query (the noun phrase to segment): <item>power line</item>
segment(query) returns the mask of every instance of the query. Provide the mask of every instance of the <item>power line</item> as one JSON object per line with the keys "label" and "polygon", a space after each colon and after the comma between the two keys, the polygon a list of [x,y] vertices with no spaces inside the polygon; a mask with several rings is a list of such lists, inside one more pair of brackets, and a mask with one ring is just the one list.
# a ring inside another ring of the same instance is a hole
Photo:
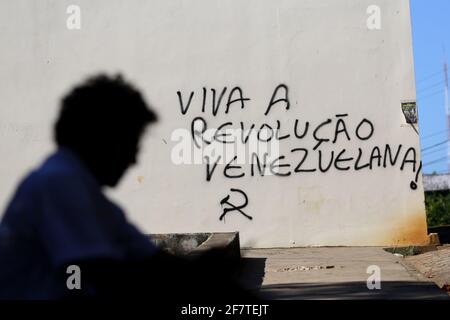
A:
{"label": "power line", "polygon": [[433,84],[434,85],[431,85],[421,89],[419,87],[417,91],[420,92],[427,91],[427,90],[438,86],[446,82],[444,81],[446,80],[442,80],[438,82]]}
{"label": "power line", "polygon": [[423,165],[424,167],[432,164],[440,162],[444,160],[447,160],[447,156],[440,158],[427,163]]}
{"label": "power line", "polygon": [[447,138],[446,140],[439,143],[435,144],[431,146],[426,147],[421,150],[421,152],[423,152],[430,149],[434,148],[434,147],[448,143],[449,140]]}
{"label": "power line", "polygon": [[422,101],[438,94],[442,94],[443,93],[442,89],[440,90],[425,96],[417,99],[417,101]]}
{"label": "power line", "polygon": [[447,133],[449,131],[446,129],[444,130],[443,130],[436,132],[430,134],[426,136],[421,138],[422,140],[427,139],[431,137],[433,137],[439,135],[443,133]]}
{"label": "power line", "polygon": [[438,71],[434,73],[430,74],[429,75],[424,77],[415,82],[417,83],[420,83],[425,81],[426,80],[436,77],[438,75],[442,74],[442,70]]}
{"label": "power line", "polygon": [[422,156],[427,156],[431,154],[436,153],[436,152],[445,150],[448,147],[446,146],[440,146],[440,147],[434,150],[424,152],[423,154],[422,152]]}

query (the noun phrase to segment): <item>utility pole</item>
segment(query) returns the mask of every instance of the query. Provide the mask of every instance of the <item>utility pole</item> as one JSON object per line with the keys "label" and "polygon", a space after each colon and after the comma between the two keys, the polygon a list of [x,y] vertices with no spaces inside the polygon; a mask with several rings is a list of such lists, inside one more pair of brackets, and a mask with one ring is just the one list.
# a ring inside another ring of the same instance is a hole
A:
{"label": "utility pole", "polygon": [[445,49],[444,52],[444,67],[445,87],[445,105],[447,120],[448,141],[447,146],[447,154],[448,170],[450,173],[450,108],[449,95],[448,74],[448,66],[447,61],[445,55]]}

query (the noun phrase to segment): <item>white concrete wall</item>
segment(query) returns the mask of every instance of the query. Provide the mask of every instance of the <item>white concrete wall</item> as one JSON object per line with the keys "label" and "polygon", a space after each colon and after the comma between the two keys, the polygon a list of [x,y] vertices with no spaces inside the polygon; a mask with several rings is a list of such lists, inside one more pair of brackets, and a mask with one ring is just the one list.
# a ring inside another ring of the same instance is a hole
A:
{"label": "white concrete wall", "polygon": [[[415,180],[420,160],[419,136],[411,125],[407,125],[401,110],[401,101],[415,98],[409,3],[405,0],[240,0],[222,1],[200,0],[106,0],[0,1],[0,155],[0,202],[3,208],[20,178],[52,150],[51,127],[58,111],[58,99],[76,82],[99,71],[121,72],[140,87],[160,115],[161,122],[151,130],[144,143],[139,165],[129,171],[119,189],[111,193],[126,209],[130,216],[145,232],[160,233],[171,232],[240,231],[242,246],[261,247],[320,245],[384,245],[417,244],[426,241],[426,227],[421,173],[414,191],[409,184]],[[289,177],[275,176],[251,177],[248,164],[232,174],[246,173],[243,178],[229,179],[223,175],[224,165],[218,165],[210,181],[206,181],[206,164],[176,165],[171,161],[171,151],[178,144],[170,139],[175,129],[190,128],[191,120],[201,115],[212,129],[230,120],[237,129],[241,120],[247,127],[254,123],[257,129],[263,122],[275,127],[280,120],[282,135],[291,133],[291,137],[280,141],[280,152],[290,166],[281,168],[281,172],[292,171]],[[317,168],[320,149],[325,163],[345,149],[342,158],[357,158],[360,148],[362,153],[359,165],[368,163],[375,146],[379,146],[383,155],[387,143],[395,152],[402,145],[396,165],[379,166],[375,157],[371,168],[354,169],[356,159],[339,163],[343,167],[351,165],[348,171],[337,170],[334,165],[326,172],[293,172],[303,154],[290,151],[295,148],[306,148],[310,153],[301,168]],[[215,117],[209,112],[201,113],[202,87],[221,89],[228,87],[225,102],[232,87],[239,86],[248,100],[243,110],[235,103],[225,115],[223,107]],[[317,135],[333,140],[337,121],[336,114],[346,114],[345,123],[351,140],[341,133],[336,143],[326,142],[316,149],[312,130],[329,118],[332,122],[317,131]],[[238,205],[242,202],[240,195],[230,192],[230,187],[245,191],[249,201],[243,211],[254,219],[250,220],[236,211],[229,212],[224,220],[218,220],[223,211],[220,202],[228,193],[233,204]],[[286,110],[283,102],[274,106],[268,115],[264,115],[274,89],[284,83],[289,89],[290,109]],[[66,28],[67,8],[71,3],[81,7],[81,30],[70,30]],[[365,118],[375,127],[372,137],[364,142],[355,136],[355,128]],[[367,25],[369,5],[377,5],[381,10],[380,29],[370,30]],[[310,122],[310,131],[302,140],[293,137],[293,127],[297,118],[303,131],[306,120]],[[194,90],[192,105],[184,116],[180,111],[177,91],[181,91],[185,101]],[[410,150],[406,160],[416,160],[400,169],[408,148],[414,148],[416,159]]]}

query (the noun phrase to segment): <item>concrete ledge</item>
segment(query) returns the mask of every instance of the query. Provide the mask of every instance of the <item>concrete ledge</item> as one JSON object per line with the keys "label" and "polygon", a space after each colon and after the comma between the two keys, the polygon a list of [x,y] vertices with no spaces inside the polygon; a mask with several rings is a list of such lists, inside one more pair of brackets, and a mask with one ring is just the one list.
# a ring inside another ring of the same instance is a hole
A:
{"label": "concrete ledge", "polygon": [[159,247],[163,250],[176,255],[187,255],[204,242],[209,238],[211,234],[207,233],[187,233],[183,234],[153,234],[149,235],[150,238],[155,245]]}
{"label": "concrete ledge", "polygon": [[444,225],[446,226],[430,227],[428,228],[428,232],[431,233],[437,233],[441,244],[450,244],[450,225]]}
{"label": "concrete ledge", "polygon": [[414,246],[394,247],[390,247],[382,248],[386,251],[393,254],[400,254],[404,256],[412,256],[432,251],[436,251],[438,246],[436,245],[429,245],[425,246]]}
{"label": "concrete ledge", "polygon": [[221,249],[225,251],[226,257],[234,259],[241,257],[240,252],[239,232],[230,232],[228,233],[213,233],[209,236],[207,240],[205,241],[191,252],[192,255],[196,255],[212,249]]}
{"label": "concrete ledge", "polygon": [[197,233],[163,234],[153,234],[149,235],[154,244],[162,249],[172,254],[179,255],[198,255],[212,249],[219,249],[224,250],[226,257],[233,258],[240,258],[240,251],[239,232],[226,232],[224,233]]}

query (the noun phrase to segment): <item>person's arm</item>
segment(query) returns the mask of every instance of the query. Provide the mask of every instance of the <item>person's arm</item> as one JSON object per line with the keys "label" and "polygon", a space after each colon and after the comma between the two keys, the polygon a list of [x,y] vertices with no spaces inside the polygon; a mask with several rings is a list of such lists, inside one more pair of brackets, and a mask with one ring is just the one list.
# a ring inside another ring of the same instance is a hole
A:
{"label": "person's arm", "polygon": [[63,278],[68,276],[64,274],[68,265],[77,265],[81,272],[81,290],[75,290],[67,291],[64,298],[91,298],[100,299],[131,298],[135,299],[146,298],[156,293],[159,297],[170,296],[176,296],[181,297],[186,294],[184,292],[192,286],[192,282],[196,277],[192,262],[186,259],[168,254],[162,251],[159,251],[150,257],[138,259],[129,259],[121,260],[104,258],[77,260],[68,263],[63,267],[58,270]]}
{"label": "person's arm", "polygon": [[243,297],[253,299],[254,297],[250,295],[238,285],[237,280],[241,261],[228,259],[221,250],[212,250],[194,258],[179,257],[160,251],[151,257],[137,260],[130,259],[122,261],[110,259],[97,259],[72,262],[80,267],[82,278],[81,286],[91,290],[67,292],[66,298],[125,299],[147,299],[154,296],[160,299],[185,300],[217,300],[224,297]]}

